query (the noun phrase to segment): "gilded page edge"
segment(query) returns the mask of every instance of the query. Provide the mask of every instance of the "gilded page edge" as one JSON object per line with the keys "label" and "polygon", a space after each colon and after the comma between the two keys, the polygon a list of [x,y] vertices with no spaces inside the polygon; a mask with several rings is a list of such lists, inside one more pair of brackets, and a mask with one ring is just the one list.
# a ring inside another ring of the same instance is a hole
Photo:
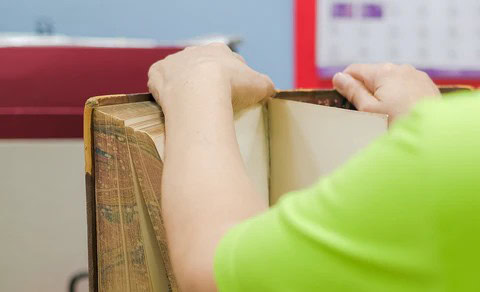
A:
{"label": "gilded page edge", "polygon": [[152,95],[145,93],[140,93],[136,94],[125,94],[107,95],[92,97],[85,102],[83,125],[84,141],[85,175],[86,197],[87,233],[88,255],[88,269],[89,291],[94,292],[98,291],[98,263],[97,252],[96,219],[95,187],[94,164],[93,150],[94,142],[92,129],[93,113],[96,107],[107,105],[153,100]]}

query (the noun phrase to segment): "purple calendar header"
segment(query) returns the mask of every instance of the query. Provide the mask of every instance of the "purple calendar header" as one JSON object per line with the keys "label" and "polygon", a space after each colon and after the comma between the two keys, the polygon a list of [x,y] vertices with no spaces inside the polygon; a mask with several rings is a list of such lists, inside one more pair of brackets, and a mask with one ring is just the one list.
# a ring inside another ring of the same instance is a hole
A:
{"label": "purple calendar header", "polygon": [[377,4],[364,4],[362,7],[362,17],[365,18],[382,18],[383,14],[383,9],[381,5]]}
{"label": "purple calendar header", "polygon": [[335,18],[351,18],[353,15],[352,3],[337,3],[333,5],[332,10],[332,16]]}
{"label": "purple calendar header", "polygon": [[382,5],[373,3],[365,3],[358,7],[352,3],[348,2],[341,2],[335,3],[332,7],[331,14],[333,18],[342,19],[350,19],[356,17],[357,15],[354,12],[358,11],[361,12],[358,16],[359,17],[366,19],[378,19],[383,17],[383,9]]}

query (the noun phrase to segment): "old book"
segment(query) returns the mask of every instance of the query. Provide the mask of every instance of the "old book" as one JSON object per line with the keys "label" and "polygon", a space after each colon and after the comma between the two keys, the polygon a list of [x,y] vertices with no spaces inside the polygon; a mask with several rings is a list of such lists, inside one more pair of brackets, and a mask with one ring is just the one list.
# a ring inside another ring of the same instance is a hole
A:
{"label": "old book", "polygon": [[[148,94],[96,96],[87,101],[84,118],[89,249],[89,282],[91,291],[178,291],[168,254],[162,215],[161,190],[165,132],[162,111]],[[278,92],[276,96],[265,103],[254,105],[235,114],[235,128],[241,154],[248,173],[261,196],[271,204],[275,203],[284,193],[308,186],[340,165],[360,149],[387,130],[387,116],[355,111],[353,106],[335,91],[295,90]]]}

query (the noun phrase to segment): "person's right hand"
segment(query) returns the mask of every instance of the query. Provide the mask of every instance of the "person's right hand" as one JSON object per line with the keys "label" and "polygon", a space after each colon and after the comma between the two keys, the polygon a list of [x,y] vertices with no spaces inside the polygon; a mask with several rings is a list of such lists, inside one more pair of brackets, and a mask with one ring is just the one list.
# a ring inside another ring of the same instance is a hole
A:
{"label": "person's right hand", "polygon": [[183,50],[153,64],[150,68],[148,74],[148,87],[153,96],[165,112],[184,111],[193,108],[198,108],[198,105],[206,105],[213,101],[214,103],[227,102],[233,106],[233,110],[237,111],[259,102],[265,98],[273,96],[275,92],[274,85],[269,77],[255,71],[247,65],[243,57],[233,51],[226,45],[222,43],[213,43],[208,45],[187,47]]}
{"label": "person's right hand", "polygon": [[334,76],[333,81],[334,88],[343,95],[360,111],[388,114],[390,123],[399,117],[408,113],[417,101],[426,98],[435,98],[440,96],[440,91],[434,83],[425,72],[420,71],[409,65],[396,65],[388,63],[386,64],[353,64],[346,68],[342,73],[338,73]]}

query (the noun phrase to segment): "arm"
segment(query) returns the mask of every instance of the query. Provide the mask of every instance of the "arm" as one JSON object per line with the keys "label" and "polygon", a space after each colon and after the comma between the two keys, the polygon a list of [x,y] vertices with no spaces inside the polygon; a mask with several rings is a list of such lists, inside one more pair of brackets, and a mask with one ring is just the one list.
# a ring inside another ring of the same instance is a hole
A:
{"label": "arm", "polygon": [[233,103],[238,107],[245,107],[273,94],[273,85],[269,78],[250,69],[241,58],[233,53],[224,45],[214,45],[189,48],[153,65],[149,72],[149,88],[164,110],[166,118],[166,141],[162,195],[162,206],[171,260],[180,288],[184,291],[215,291],[215,283],[213,277],[213,259],[216,245],[226,230],[243,220],[267,209],[267,206],[256,193],[246,173],[236,140],[233,122],[232,95],[236,98]]}

